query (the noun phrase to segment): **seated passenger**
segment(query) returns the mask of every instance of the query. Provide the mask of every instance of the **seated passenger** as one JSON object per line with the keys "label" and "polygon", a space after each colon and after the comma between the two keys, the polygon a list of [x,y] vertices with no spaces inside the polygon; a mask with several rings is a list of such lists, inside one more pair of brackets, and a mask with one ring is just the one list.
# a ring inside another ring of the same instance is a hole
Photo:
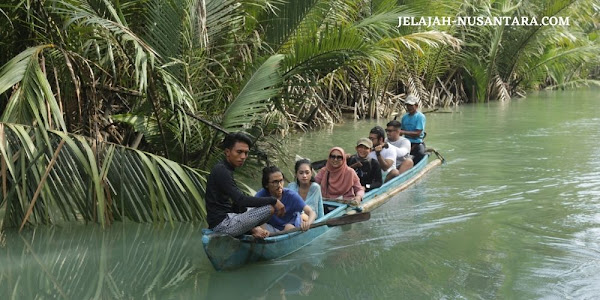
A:
{"label": "seated passenger", "polygon": [[387,123],[386,128],[387,137],[384,141],[396,147],[397,149],[396,167],[400,174],[411,168],[414,164],[413,163],[412,156],[410,155],[411,149],[411,142],[406,138],[400,135],[400,130],[401,124],[398,120],[393,120]]}
{"label": "seated passenger", "polygon": [[311,162],[306,159],[301,159],[295,162],[295,175],[296,181],[289,184],[286,188],[297,192],[304,200],[315,212],[318,218],[322,217],[324,214],[321,191],[319,184],[315,183],[312,174]]}
{"label": "seated passenger", "polygon": [[[247,158],[252,142],[248,136],[240,132],[228,134],[224,139],[222,145],[225,156],[224,160],[214,165],[207,179],[205,199],[206,203],[208,227],[215,232],[237,236],[249,231],[255,238],[265,238],[270,233],[260,226],[274,214],[282,217],[285,213],[285,207],[280,201],[273,197],[251,197],[243,194],[237,186],[233,177],[235,169],[241,167]],[[248,206],[254,209],[247,210]]]}
{"label": "seated passenger", "polygon": [[[294,191],[283,187],[284,179],[282,172],[275,166],[263,168],[262,183],[263,188],[256,195],[256,197],[267,197],[271,196],[282,202],[285,208],[285,213],[282,217],[274,215],[270,218],[264,228],[270,232],[274,232],[291,229],[295,227],[299,227],[303,230],[308,230],[315,219],[316,215],[312,208],[306,204],[300,196]],[[302,212],[306,213],[307,218],[302,221]]]}
{"label": "seated passenger", "polygon": [[321,186],[321,193],[324,198],[350,200],[352,204],[357,205],[361,202],[364,195],[364,188],[361,186],[360,181],[355,171],[346,165],[346,155],[343,149],[339,147],[334,147],[329,152],[329,156],[325,167],[320,170],[314,180]]}
{"label": "seated passenger", "polygon": [[362,138],[357,141],[356,149],[357,153],[351,156],[348,160],[347,164],[354,169],[358,176],[362,185],[366,191],[380,187],[382,184],[381,168],[377,160],[372,158],[367,158],[373,146],[372,142],[367,138]]}
{"label": "seated passenger", "polygon": [[372,128],[369,134],[369,138],[372,142],[374,146],[368,157],[376,159],[379,163],[379,164],[385,175],[385,182],[399,175],[399,171],[396,168],[396,163],[397,151],[395,146],[385,143],[384,142],[385,135],[382,127],[378,126]]}

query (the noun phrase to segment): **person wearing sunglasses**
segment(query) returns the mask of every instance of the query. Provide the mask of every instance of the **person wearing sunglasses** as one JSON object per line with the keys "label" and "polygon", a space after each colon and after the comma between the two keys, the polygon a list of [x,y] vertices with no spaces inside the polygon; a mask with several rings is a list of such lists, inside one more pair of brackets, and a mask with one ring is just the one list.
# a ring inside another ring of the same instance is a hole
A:
{"label": "person wearing sunglasses", "polygon": [[308,205],[304,201],[297,192],[284,187],[284,177],[280,169],[275,166],[268,166],[263,169],[262,174],[262,183],[263,189],[257,192],[256,197],[274,197],[283,203],[285,208],[285,214],[282,216],[273,215],[262,227],[272,233],[283,230],[287,230],[299,227],[304,231],[308,230],[316,218],[316,214],[312,208]]}
{"label": "person wearing sunglasses", "polygon": [[323,198],[332,199],[341,199],[349,201],[352,205],[357,205],[361,202],[365,192],[355,171],[346,164],[346,154],[342,148],[338,147],[334,147],[329,151],[329,155],[325,167],[319,170],[318,174],[316,175],[315,180],[321,187],[321,191]]}
{"label": "person wearing sunglasses", "polygon": [[357,141],[356,151],[358,151],[348,159],[347,164],[354,169],[358,176],[363,187],[365,187],[365,191],[381,187],[382,183],[382,177],[381,168],[377,160],[369,157],[368,156],[373,146],[372,142],[367,138],[362,138]]}

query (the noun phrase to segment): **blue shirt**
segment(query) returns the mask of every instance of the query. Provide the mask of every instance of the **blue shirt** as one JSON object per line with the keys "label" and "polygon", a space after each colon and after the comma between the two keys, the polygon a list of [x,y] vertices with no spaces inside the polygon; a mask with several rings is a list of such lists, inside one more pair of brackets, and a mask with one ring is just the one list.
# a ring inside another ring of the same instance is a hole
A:
{"label": "blue shirt", "polygon": [[[290,224],[294,225],[298,213],[303,211],[305,205],[306,205],[304,201],[297,192],[284,187],[281,201],[285,207],[286,212],[283,217],[279,217],[275,215],[272,216],[267,223],[280,230],[284,229],[285,224]],[[271,196],[268,191],[263,188],[257,192],[256,197],[267,197]]]}
{"label": "blue shirt", "polygon": [[411,115],[407,113],[402,117],[401,122],[401,129],[407,131],[411,131],[422,130],[420,136],[417,138],[413,138],[408,136],[404,136],[412,143],[422,143],[425,132],[426,119],[424,114],[418,111],[414,113],[416,114]]}

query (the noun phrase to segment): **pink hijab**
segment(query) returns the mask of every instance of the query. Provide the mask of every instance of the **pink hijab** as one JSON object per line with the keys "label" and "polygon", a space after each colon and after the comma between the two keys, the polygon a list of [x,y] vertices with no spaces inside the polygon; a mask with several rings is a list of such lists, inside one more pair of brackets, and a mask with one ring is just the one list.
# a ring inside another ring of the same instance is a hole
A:
{"label": "pink hijab", "polygon": [[327,172],[324,173],[321,182],[321,192],[324,197],[329,198],[347,195],[352,189],[354,183],[352,178],[356,175],[355,171],[346,164],[346,153],[341,147],[334,147],[329,151],[329,155],[336,150],[340,152],[343,157],[341,165],[337,168],[333,167],[328,157],[325,168]]}

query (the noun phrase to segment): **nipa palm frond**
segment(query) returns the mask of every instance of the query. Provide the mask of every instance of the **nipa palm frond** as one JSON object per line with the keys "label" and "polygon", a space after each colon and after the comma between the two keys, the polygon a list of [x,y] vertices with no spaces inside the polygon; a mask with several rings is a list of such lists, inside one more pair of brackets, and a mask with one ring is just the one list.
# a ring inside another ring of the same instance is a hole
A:
{"label": "nipa palm frond", "polygon": [[3,193],[0,202],[0,206],[6,206],[3,226],[22,226],[27,223],[32,224],[60,223],[64,221],[87,221],[98,222],[104,226],[109,224],[114,220],[130,220],[141,222],[204,221],[206,214],[203,196],[205,177],[197,171],[158,156],[125,147],[103,143],[58,131],[47,131],[51,142],[47,143],[39,137],[43,128],[0,123],[0,151],[2,163]]}
{"label": "nipa palm frond", "polygon": [[252,75],[227,109],[224,114],[222,122],[222,127],[228,130],[238,129],[252,122],[257,115],[266,112],[271,104],[270,99],[279,93],[279,85],[282,80],[279,70],[279,64],[283,59],[283,55],[273,55],[266,60]]}
{"label": "nipa palm frond", "polygon": [[0,117],[0,121],[33,125],[31,122],[35,121],[42,126],[49,129],[56,127],[64,131],[66,127],[64,123],[61,110],[54,96],[53,92],[40,64],[40,57],[45,49],[52,48],[54,45],[40,45],[40,46],[28,48],[12,59],[0,69],[0,95],[12,87],[19,84],[13,93],[5,110]]}

